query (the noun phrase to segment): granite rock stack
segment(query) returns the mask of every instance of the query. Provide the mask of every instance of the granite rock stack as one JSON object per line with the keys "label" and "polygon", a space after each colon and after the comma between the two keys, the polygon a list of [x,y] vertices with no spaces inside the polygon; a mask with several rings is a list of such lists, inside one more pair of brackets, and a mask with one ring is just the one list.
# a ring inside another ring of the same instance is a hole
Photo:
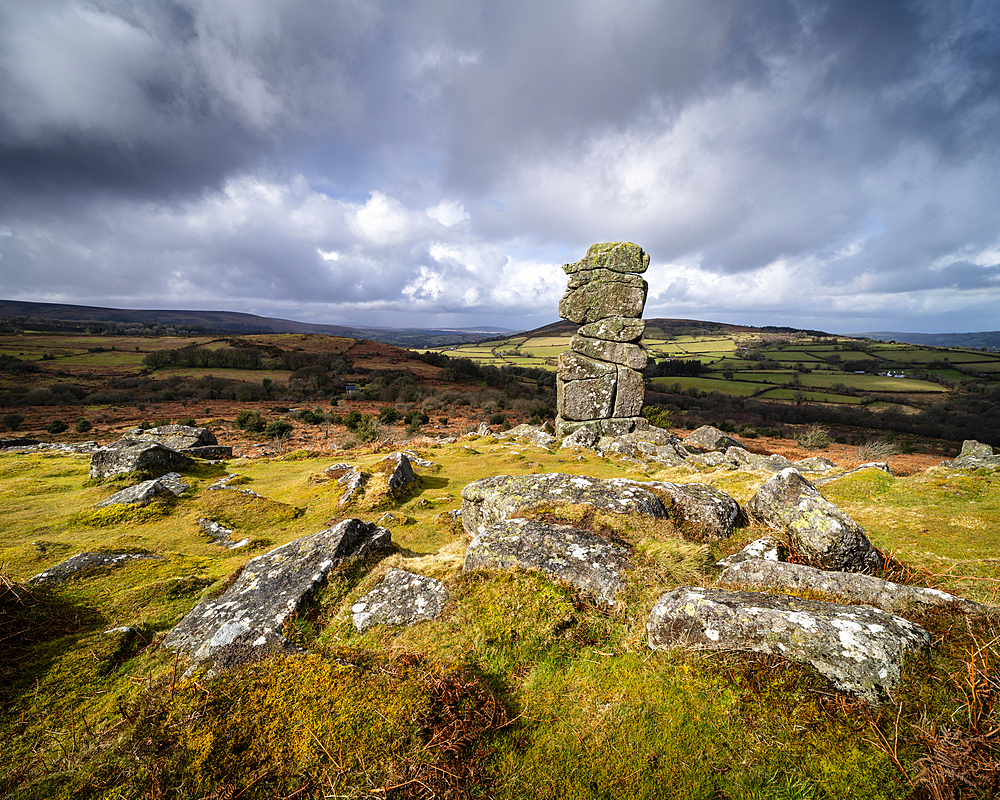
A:
{"label": "granite rock stack", "polygon": [[648,427],[648,423],[640,414],[644,398],[644,370],[647,363],[647,353],[640,343],[646,325],[641,318],[647,294],[647,283],[640,275],[648,268],[649,257],[638,245],[626,242],[592,244],[583,260],[562,267],[569,276],[568,288],[559,305],[559,316],[582,325],[571,341],[571,350],[560,353],[557,376],[557,435],[564,436],[584,427],[599,435],[618,436]]}

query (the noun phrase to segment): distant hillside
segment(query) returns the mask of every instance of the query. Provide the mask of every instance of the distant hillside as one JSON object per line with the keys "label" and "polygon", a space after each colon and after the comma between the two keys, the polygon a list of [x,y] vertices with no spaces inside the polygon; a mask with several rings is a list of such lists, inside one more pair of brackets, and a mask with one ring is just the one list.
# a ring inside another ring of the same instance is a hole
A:
{"label": "distant hillside", "polygon": [[372,340],[404,347],[431,347],[474,342],[486,337],[509,332],[495,327],[472,329],[402,329],[377,327],[327,325],[264,317],[240,312],[181,310],[138,310],[5,300],[0,300],[0,320],[8,321],[8,327],[17,326],[38,330],[76,332],[117,333],[166,335],[172,333],[215,333],[238,334],[283,333],[320,334]]}
{"label": "distant hillside", "polygon": [[943,333],[939,334],[896,332],[872,332],[852,334],[847,335],[860,338],[868,338],[883,341],[892,341],[938,347],[986,349],[1000,352],[1000,331],[973,332],[967,333]]}
{"label": "distant hillside", "polygon": [[[665,338],[683,335],[706,335],[742,332],[779,333],[802,333],[814,336],[830,336],[831,334],[820,331],[799,329],[781,326],[764,326],[760,327],[696,320],[667,318],[646,319],[646,335],[650,338],[658,338],[654,331],[660,331]],[[575,333],[579,325],[569,321],[561,320],[517,335],[528,336],[553,336],[568,333]]]}

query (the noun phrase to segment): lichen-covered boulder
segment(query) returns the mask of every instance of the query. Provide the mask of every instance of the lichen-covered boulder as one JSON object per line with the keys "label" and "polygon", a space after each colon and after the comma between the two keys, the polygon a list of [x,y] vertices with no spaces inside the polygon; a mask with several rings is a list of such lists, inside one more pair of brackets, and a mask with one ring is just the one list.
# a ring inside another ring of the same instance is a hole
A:
{"label": "lichen-covered boulder", "polygon": [[380,471],[384,473],[388,492],[391,496],[396,496],[402,493],[417,482],[417,477],[407,456],[402,451],[385,456],[380,463]]}
{"label": "lichen-covered boulder", "polygon": [[734,437],[710,425],[703,425],[687,435],[683,441],[685,446],[696,448],[700,450],[725,452],[729,447],[745,448],[744,444]]}
{"label": "lichen-covered boulder", "polygon": [[214,433],[209,428],[178,425],[164,425],[147,429],[137,428],[132,429],[125,434],[129,438],[154,442],[174,450],[180,451],[190,448],[196,448],[219,445]]}
{"label": "lichen-covered boulder", "polygon": [[567,290],[559,304],[558,312],[561,317],[580,324],[593,323],[609,317],[641,317],[645,302],[648,288],[646,281],[637,275],[619,273],[604,269],[590,269],[571,274]]}
{"label": "lichen-covered boulder", "polygon": [[905,657],[926,653],[931,640],[928,632],[910,621],[875,608],[805,600],[788,596],[692,587],[680,587],[663,595],[655,605],[646,624],[650,649],[661,650],[682,647],[707,650],[743,651],[768,653],[811,665],[832,682],[835,687],[874,705],[884,702],[899,683]]}
{"label": "lichen-covered boulder", "polygon": [[750,470],[758,470],[773,473],[793,465],[788,459],[778,454],[764,455],[752,453],[740,446],[730,446],[725,451],[726,458],[736,463],[739,467]]}
{"label": "lichen-covered boulder", "polygon": [[107,551],[109,552],[86,552],[75,555],[44,571],[30,578],[28,582],[34,584],[57,584],[62,583],[79,574],[89,572],[103,568],[116,568],[124,566],[131,561],[140,560],[161,560],[160,556],[148,553],[122,552]]}
{"label": "lichen-covered boulder", "polygon": [[772,536],[765,536],[755,540],[747,545],[741,550],[717,562],[715,566],[723,569],[746,560],[761,560],[779,562],[786,562],[788,557],[788,550],[784,543]]}
{"label": "lichen-covered boulder", "polygon": [[115,505],[147,505],[155,496],[167,496],[178,497],[189,488],[178,473],[168,473],[159,478],[141,482],[121,490],[104,500],[96,504],[94,508],[103,508]]}
{"label": "lichen-covered boulder", "polygon": [[557,439],[551,434],[539,427],[527,424],[520,424],[506,431],[503,431],[497,434],[497,438],[504,439],[516,439],[528,442],[540,448],[547,449],[555,445]]}
{"label": "lichen-covered boulder", "polygon": [[582,326],[578,330],[578,336],[615,342],[639,342],[645,330],[645,322],[641,319],[619,316],[602,319]]}
{"label": "lichen-covered boulder", "polygon": [[574,432],[563,439],[560,448],[582,448],[593,449],[600,437],[590,429],[586,427],[581,427]]}
{"label": "lichen-covered boulder", "polygon": [[649,256],[636,244],[629,242],[610,242],[593,244],[589,247],[585,256],[581,261],[564,265],[563,269],[566,274],[574,274],[583,270],[604,269],[622,273],[644,273],[649,266]]}
{"label": "lichen-covered boulder", "polygon": [[556,437],[564,437],[570,435],[581,428],[587,428],[599,436],[611,436],[616,437],[635,432],[645,430],[650,427],[647,419],[642,416],[580,420],[569,419],[561,413],[556,417]]}
{"label": "lichen-covered boulder", "polygon": [[588,338],[581,335],[574,335],[570,341],[570,346],[573,351],[589,358],[605,362],[626,366],[632,370],[641,371],[646,368],[648,360],[647,350],[637,344],[616,342],[599,339]]}
{"label": "lichen-covered boulder", "polygon": [[683,529],[686,536],[702,539],[724,539],[730,536],[740,516],[740,507],[737,501],[722,491],[703,484],[684,484],[648,481],[636,483],[657,495],[668,515]]}
{"label": "lichen-covered boulder", "polygon": [[329,570],[347,561],[356,559],[391,545],[391,532],[374,524],[356,519],[347,519],[330,528],[285,544],[247,562],[236,581],[219,597],[202,601],[173,628],[164,641],[164,645],[187,652],[196,660],[211,659],[218,649],[231,643],[243,634],[280,635],[281,627],[325,581]]}
{"label": "lichen-covered boulder", "polygon": [[391,567],[379,584],[351,606],[353,625],[361,633],[376,625],[381,624],[394,627],[409,626],[421,621],[436,619],[443,610],[448,598],[447,588],[438,580]]}
{"label": "lichen-covered boulder", "polygon": [[105,478],[117,475],[138,472],[150,473],[156,475],[193,468],[195,462],[187,456],[156,442],[124,438],[92,452],[89,472],[91,478]]}
{"label": "lichen-covered boulder", "polygon": [[617,367],[612,364],[569,351],[559,354],[557,373],[557,405],[562,415],[570,419],[588,420],[611,416],[614,404],[617,374]]}
{"label": "lichen-covered boulder", "polygon": [[882,566],[883,559],[870,542],[861,527],[846,513],[828,501],[794,468],[787,468],[773,476],[761,486],[745,507],[747,514],[753,519],[787,536],[791,548],[797,556],[822,569],[858,572],[875,570]]}
{"label": "lichen-covered boulder", "polygon": [[663,518],[666,514],[661,502],[653,493],[633,481],[618,479],[606,480],[555,473],[535,475],[487,477],[468,484],[462,491],[462,522],[467,533],[472,536],[527,509],[582,504],[606,511]]}
{"label": "lichen-covered boulder", "polygon": [[1000,466],[1000,455],[996,455],[992,446],[973,440],[964,440],[960,455],[953,461],[946,465],[956,468],[974,469],[979,468],[993,469]]}
{"label": "lichen-covered boulder", "polygon": [[642,374],[629,367],[618,364],[617,369],[617,377],[615,398],[611,416],[615,418],[623,418],[639,416],[645,399],[645,380]]}
{"label": "lichen-covered boulder", "polygon": [[784,563],[778,560],[745,558],[728,564],[717,579],[718,584],[743,590],[777,590],[808,591],[826,594],[847,603],[870,605],[889,611],[899,611],[912,606],[955,606],[965,611],[981,613],[985,610],[983,606],[939,590],[895,583],[860,573],[819,570],[802,564]]}
{"label": "lichen-covered boulder", "polygon": [[567,526],[552,526],[530,520],[511,519],[490,526],[474,537],[467,550],[463,571],[482,569],[512,570],[518,568],[538,570],[571,584],[581,591],[592,596],[600,605],[613,606],[616,594],[624,587],[624,573],[630,562],[630,548],[626,545],[613,542],[589,532]]}

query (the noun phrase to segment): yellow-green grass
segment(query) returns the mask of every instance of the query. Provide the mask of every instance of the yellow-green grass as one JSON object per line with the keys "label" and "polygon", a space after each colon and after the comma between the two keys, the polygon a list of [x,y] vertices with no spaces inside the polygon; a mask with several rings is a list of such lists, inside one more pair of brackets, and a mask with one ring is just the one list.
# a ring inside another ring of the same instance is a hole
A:
{"label": "yellow-green grass", "polygon": [[990,373],[996,372],[1000,372],[1000,359],[990,361],[978,362],[963,364],[964,367],[978,371]]}
{"label": "yellow-green grass", "polygon": [[896,553],[899,559],[913,566],[924,567],[934,573],[942,588],[982,601],[990,601],[1000,584],[993,580],[1000,576],[1000,527],[995,523],[1000,517],[1000,472],[934,469],[907,477],[895,478],[877,470],[867,470],[821,486],[823,495],[845,510],[868,531],[874,543],[885,551]]}
{"label": "yellow-green grass", "polygon": [[655,390],[664,391],[670,391],[675,385],[679,385],[683,390],[692,389],[709,392],[715,391],[727,394],[742,396],[749,396],[765,388],[766,384],[747,381],[729,381],[722,379],[696,377],[679,376],[675,377],[662,377],[651,379],[650,384]]}
{"label": "yellow-green grass", "polygon": [[[283,796],[379,795],[385,787],[416,779],[446,795],[445,775],[471,775],[470,792],[497,797],[599,798],[627,792],[634,797],[817,797],[904,798],[911,794],[920,755],[914,724],[962,724],[961,692],[942,689],[961,665],[943,657],[908,674],[899,702],[880,715],[839,699],[812,670],[772,659],[717,654],[653,653],[646,646],[644,625],[654,599],[672,585],[711,581],[705,563],[733,548],[651,538],[654,528],[628,522],[614,530],[637,546],[624,603],[611,612],[600,611],[568,587],[533,573],[460,573],[467,537],[440,513],[459,508],[461,487],[485,475],[558,471],[580,475],[708,482],[745,501],[767,476],[726,470],[659,470],[576,451],[547,451],[524,443],[474,437],[455,443],[416,442],[417,451],[441,469],[419,469],[420,487],[389,507],[411,523],[392,527],[396,551],[334,573],[312,607],[285,630],[314,655],[276,660],[209,678],[155,645],[116,663],[108,628],[132,624],[151,640],[260,550],[221,551],[192,527],[214,473],[193,475],[195,491],[177,499],[164,519],[130,522],[120,529],[72,527],[64,523],[122,484],[89,483],[86,458],[60,454],[0,455],[0,513],[5,521],[5,574],[22,579],[80,550],[106,546],[144,546],[167,557],[81,577],[44,596],[40,630],[47,630],[0,692],[10,699],[0,723],[5,749],[0,781],[15,779],[14,797]],[[320,529],[345,513],[373,520],[381,511],[338,506],[339,488],[318,476],[336,460],[373,468],[384,454],[363,449],[319,458],[301,452],[266,460],[232,460],[221,472],[243,476],[234,484],[306,513],[252,531],[276,544]],[[443,579],[452,596],[441,620],[404,629],[375,628],[361,636],[351,626],[350,607],[392,565]],[[979,534],[981,552],[1000,543],[992,522],[1000,513],[996,478],[943,479],[935,521],[905,529],[916,566],[925,550],[942,559],[965,542],[936,542],[948,514]],[[870,485],[851,477],[823,488],[861,518],[901,499],[916,504],[927,491],[914,479],[879,479]],[[878,739],[900,733],[895,755],[910,777],[903,777]],[[457,734],[491,708],[496,713],[467,741]],[[876,545],[891,547],[889,531],[869,525]],[[46,554],[30,544],[47,523]],[[981,559],[985,577],[1000,573],[997,562]],[[745,541],[756,533],[742,528],[734,539]]]}
{"label": "yellow-green grass", "polygon": [[708,339],[692,343],[686,346],[689,352],[711,354],[730,352],[734,352],[735,348],[735,344],[730,338],[724,339]]}
{"label": "yellow-green grass", "polygon": [[960,364],[991,360],[988,355],[981,352],[947,349],[934,349],[909,348],[905,349],[894,349],[880,354],[885,358],[900,362],[926,363],[932,361],[945,361]]}

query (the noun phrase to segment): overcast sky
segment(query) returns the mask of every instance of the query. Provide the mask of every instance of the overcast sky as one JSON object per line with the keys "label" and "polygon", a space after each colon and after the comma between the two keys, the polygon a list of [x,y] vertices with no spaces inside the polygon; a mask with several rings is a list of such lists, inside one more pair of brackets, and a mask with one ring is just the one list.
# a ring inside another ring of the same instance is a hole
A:
{"label": "overcast sky", "polygon": [[503,0],[176,0],[0,0],[0,298],[135,308],[224,309],[317,322],[432,327],[491,325],[521,330],[554,321],[566,280],[561,264],[579,259],[594,241],[631,240],[651,254],[646,316],[800,326],[839,332],[996,330],[1000,323],[1000,7],[996,0],[929,0],[925,2],[737,0]]}

